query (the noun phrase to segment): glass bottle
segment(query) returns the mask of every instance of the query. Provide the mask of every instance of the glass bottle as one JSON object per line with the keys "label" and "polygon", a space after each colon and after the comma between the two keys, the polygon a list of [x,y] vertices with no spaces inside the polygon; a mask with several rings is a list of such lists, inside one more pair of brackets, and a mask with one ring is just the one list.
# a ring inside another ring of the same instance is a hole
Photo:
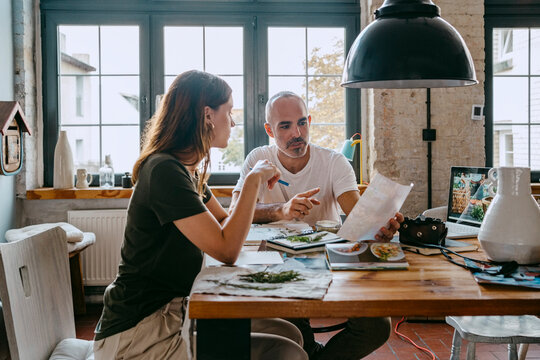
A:
{"label": "glass bottle", "polygon": [[112,164],[111,156],[106,154],[105,158],[105,162],[104,166],[99,169],[99,179],[100,187],[107,188],[115,187],[114,186],[114,172]]}

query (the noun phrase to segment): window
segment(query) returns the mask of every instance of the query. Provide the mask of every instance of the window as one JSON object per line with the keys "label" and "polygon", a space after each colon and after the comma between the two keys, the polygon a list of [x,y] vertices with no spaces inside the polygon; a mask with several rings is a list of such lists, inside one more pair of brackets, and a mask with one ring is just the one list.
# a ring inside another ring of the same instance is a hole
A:
{"label": "window", "polygon": [[486,5],[486,161],[488,166],[507,166],[530,167],[533,174],[533,181],[538,181],[540,174],[540,18],[529,17],[530,11],[522,11],[518,6],[512,7],[515,17],[511,17],[497,13],[496,7],[491,8],[488,1]]}
{"label": "window", "polygon": [[[44,140],[45,186],[52,185],[53,154],[58,130],[67,130],[76,168],[84,167],[94,174],[103,164],[105,155],[111,154],[116,175],[130,170],[139,154],[140,137],[146,122],[159,104],[160,97],[179,73],[192,69],[208,71],[224,78],[233,89],[235,127],[226,149],[212,149],[210,184],[235,184],[245,155],[254,148],[270,142],[264,130],[264,108],[267,98],[280,90],[292,90],[303,97],[312,116],[311,141],[337,150],[345,138],[360,130],[359,90],[339,87],[345,54],[358,33],[360,9],[355,1],[315,1],[310,5],[269,0],[265,2],[231,1],[210,5],[202,1],[170,1],[157,5],[152,2],[141,2],[136,12],[124,8],[121,0],[111,0],[104,4],[83,0],[62,10],[44,0],[40,4],[44,17],[43,25],[45,121],[48,137]],[[89,11],[73,13],[74,8]],[[123,16],[113,14],[120,8]]]}
{"label": "window", "polygon": [[209,72],[220,76],[233,88],[233,96],[234,106],[232,112],[236,125],[232,130],[228,146],[224,149],[211,148],[211,165],[210,170],[211,174],[226,173],[239,173],[244,157],[244,98],[243,27],[237,26],[164,26],[164,47],[165,85],[163,91],[166,91],[174,79],[176,75],[188,70],[195,69]]}
{"label": "window", "polygon": [[59,65],[58,81],[60,110],[59,125],[61,130],[66,130],[74,153],[74,164],[76,168],[85,168],[92,173],[97,173],[101,165],[101,160],[106,154],[110,154],[118,171],[128,171],[135,161],[139,144],[139,28],[135,26],[71,26],[58,26],[58,35],[61,40],[57,58]]}

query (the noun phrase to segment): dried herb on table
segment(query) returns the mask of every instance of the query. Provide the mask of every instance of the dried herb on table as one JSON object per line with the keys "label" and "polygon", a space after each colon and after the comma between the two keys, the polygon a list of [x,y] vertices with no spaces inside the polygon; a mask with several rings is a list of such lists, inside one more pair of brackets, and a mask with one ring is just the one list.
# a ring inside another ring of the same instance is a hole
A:
{"label": "dried herb on table", "polygon": [[[255,273],[249,274],[239,275],[240,280],[251,283],[268,284],[276,284],[304,280],[297,271],[290,270],[288,271],[283,271],[278,273],[263,271]],[[277,289],[280,288],[275,286],[271,287],[266,287],[254,285],[242,284],[237,284],[215,280],[206,280],[218,284],[218,285],[227,286],[245,289],[261,290],[264,291]]]}
{"label": "dried herb on table", "polygon": [[280,287],[273,286],[275,287],[264,287],[251,285],[235,284],[224,282],[217,280],[205,280],[207,281],[215,283],[222,286],[228,286],[237,288],[248,289],[265,291],[278,289]]}
{"label": "dried herb on table", "polygon": [[292,242],[302,242],[309,243],[316,242],[322,239],[325,235],[326,234],[320,234],[312,238],[310,236],[306,236],[292,235],[287,237],[286,239]]}
{"label": "dried herb on table", "polygon": [[298,272],[291,270],[287,271],[283,271],[278,273],[262,271],[260,272],[250,274],[240,275],[240,280],[248,282],[257,283],[282,283],[294,281],[298,281],[303,280]]}

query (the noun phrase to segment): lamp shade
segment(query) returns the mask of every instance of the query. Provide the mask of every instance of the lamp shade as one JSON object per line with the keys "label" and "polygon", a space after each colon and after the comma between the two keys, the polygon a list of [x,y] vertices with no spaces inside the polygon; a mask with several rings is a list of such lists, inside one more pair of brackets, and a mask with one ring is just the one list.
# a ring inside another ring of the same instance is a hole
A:
{"label": "lamp shade", "polygon": [[376,20],[369,25],[358,35],[349,52],[345,64],[341,86],[356,88],[432,88],[466,86],[478,83],[471,55],[463,39],[454,27],[440,17],[440,9],[430,0],[385,0],[384,4],[375,12]]}

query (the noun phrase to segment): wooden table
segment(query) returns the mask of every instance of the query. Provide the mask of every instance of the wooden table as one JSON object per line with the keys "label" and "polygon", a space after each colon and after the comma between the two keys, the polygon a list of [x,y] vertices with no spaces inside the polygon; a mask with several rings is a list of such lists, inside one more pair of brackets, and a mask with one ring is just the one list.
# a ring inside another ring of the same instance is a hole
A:
{"label": "wooden table", "polygon": [[[496,285],[478,285],[469,271],[452,264],[441,255],[427,256],[406,252],[406,257],[411,267],[407,270],[363,271],[333,271],[333,280],[325,297],[321,300],[286,299],[279,298],[226,296],[194,294],[189,303],[189,317],[196,320],[198,359],[223,359],[228,358],[249,359],[249,336],[250,318],[284,317],[329,318],[395,316],[497,315],[540,315],[540,291],[531,289]],[[477,252],[474,256],[482,258],[484,254]]]}

